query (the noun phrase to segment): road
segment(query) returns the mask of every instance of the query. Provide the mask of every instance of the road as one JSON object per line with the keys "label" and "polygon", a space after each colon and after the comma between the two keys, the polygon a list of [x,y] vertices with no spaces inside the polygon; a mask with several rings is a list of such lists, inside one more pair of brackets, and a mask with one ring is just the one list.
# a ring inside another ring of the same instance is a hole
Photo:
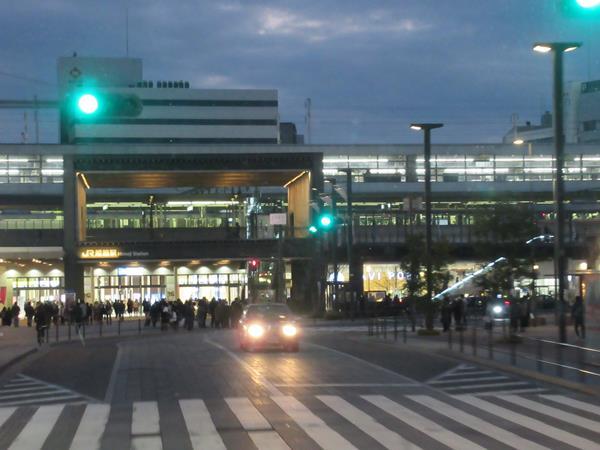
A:
{"label": "road", "polygon": [[432,353],[367,341],[356,333],[325,328],[307,330],[299,354],[274,351],[241,353],[232,330],[181,331],[130,338],[105,338],[57,345],[24,362],[18,373],[9,376],[0,389],[0,448],[23,449],[222,449],[436,449],[510,449],[573,448],[600,449],[600,402],[596,399]]}

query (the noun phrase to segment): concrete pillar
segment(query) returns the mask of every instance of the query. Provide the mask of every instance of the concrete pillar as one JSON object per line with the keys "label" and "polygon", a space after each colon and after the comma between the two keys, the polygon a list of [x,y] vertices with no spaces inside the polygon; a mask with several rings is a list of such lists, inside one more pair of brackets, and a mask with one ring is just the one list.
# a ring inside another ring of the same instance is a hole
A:
{"label": "concrete pillar", "polygon": [[292,283],[291,290],[291,298],[294,304],[302,311],[310,311],[314,300],[317,294],[316,287],[316,282],[313,281],[313,272],[311,264],[303,260],[293,260],[291,263]]}
{"label": "concrete pillar", "polygon": [[310,222],[310,206],[311,184],[311,175],[308,171],[304,173],[291,181],[286,185],[288,197],[288,218],[287,223],[292,225],[294,229],[288,230],[290,235],[296,237],[306,237],[308,234],[308,229]]}
{"label": "concrete pillar", "polygon": [[75,292],[77,299],[85,299],[84,284],[84,266],[79,264],[78,249],[80,238],[85,236],[85,231],[86,223],[81,224],[81,220],[85,218],[85,214],[81,211],[85,209],[85,186],[82,186],[83,180],[75,173],[74,162],[74,157],[71,155],[65,155],[63,159],[64,173],[63,191],[64,241],[64,270],[65,292]]}
{"label": "concrete pillar", "polygon": [[417,177],[417,170],[416,172],[417,165],[417,161],[416,163],[417,156],[415,155],[406,155],[406,181],[409,182],[417,182],[418,178]]}

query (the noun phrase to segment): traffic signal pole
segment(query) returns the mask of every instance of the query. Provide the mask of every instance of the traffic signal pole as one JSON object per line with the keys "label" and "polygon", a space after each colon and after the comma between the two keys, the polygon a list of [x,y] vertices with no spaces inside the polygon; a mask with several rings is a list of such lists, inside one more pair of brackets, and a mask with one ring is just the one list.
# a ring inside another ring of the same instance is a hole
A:
{"label": "traffic signal pole", "polygon": [[331,198],[332,202],[332,213],[334,220],[334,224],[332,229],[331,238],[332,251],[333,273],[333,297],[336,302],[338,299],[338,269],[337,246],[338,229],[337,212],[337,204],[335,186],[336,188],[336,180],[332,178],[330,180],[332,188],[332,194]]}
{"label": "traffic signal pole", "polygon": [[563,51],[555,51],[553,57],[553,91],[555,156],[556,164],[556,177],[554,185],[554,196],[556,215],[556,233],[554,247],[556,271],[558,280],[558,286],[557,299],[560,306],[559,317],[559,340],[564,343],[567,342],[566,323],[566,303],[565,299],[566,279],[566,259],[564,242],[565,238],[564,180],[564,147],[563,102]]}

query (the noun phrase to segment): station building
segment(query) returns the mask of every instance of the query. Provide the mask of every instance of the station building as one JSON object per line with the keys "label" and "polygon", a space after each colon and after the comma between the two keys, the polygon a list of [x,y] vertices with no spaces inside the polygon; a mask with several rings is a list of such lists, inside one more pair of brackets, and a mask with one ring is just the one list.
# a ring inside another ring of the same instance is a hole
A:
{"label": "station building", "polygon": [[[20,303],[31,300],[58,300],[67,290],[88,301],[126,299],[155,301],[161,298],[290,299],[306,304],[321,302],[335,267],[343,284],[354,274],[352,292],[368,291],[375,296],[404,289],[404,276],[399,264],[409,237],[424,229],[424,163],[421,145],[302,145],[301,139],[281,138],[277,90],[196,90],[184,81],[144,81],[141,60],[72,57],[59,60],[59,96],[83,85],[104,92],[132,92],[142,100],[143,112],[135,118],[105,118],[93,122],[62,124],[62,142],[55,144],[0,145],[0,301]],[[477,250],[485,238],[474,232],[473,221],[478,210],[496,202],[533,205],[539,215],[540,233],[552,232],[554,225],[552,198],[553,146],[546,142],[527,147],[506,144],[432,145],[434,237],[451,243],[460,261],[452,266],[457,280],[478,268]],[[570,261],[569,270],[575,291],[598,273],[598,239],[600,232],[600,146],[593,144],[567,144],[566,181]],[[335,242],[324,243],[306,232],[320,202],[330,203],[334,195],[340,223]],[[551,264],[540,261],[539,287],[551,295],[554,286]],[[351,195],[353,215],[346,213]],[[353,243],[348,253],[348,233]]]}

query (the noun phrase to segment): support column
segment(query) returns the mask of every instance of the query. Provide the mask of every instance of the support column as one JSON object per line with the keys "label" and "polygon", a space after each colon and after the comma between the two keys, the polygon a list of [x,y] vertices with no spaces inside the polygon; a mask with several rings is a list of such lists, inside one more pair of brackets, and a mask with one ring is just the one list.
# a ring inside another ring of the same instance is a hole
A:
{"label": "support column", "polygon": [[63,234],[65,291],[75,293],[77,299],[84,299],[84,266],[79,263],[78,250],[79,242],[85,239],[86,223],[86,187],[82,177],[78,176],[75,172],[74,165],[74,157],[71,155],[65,155],[63,159],[64,170],[63,181],[63,209],[64,225]]}

